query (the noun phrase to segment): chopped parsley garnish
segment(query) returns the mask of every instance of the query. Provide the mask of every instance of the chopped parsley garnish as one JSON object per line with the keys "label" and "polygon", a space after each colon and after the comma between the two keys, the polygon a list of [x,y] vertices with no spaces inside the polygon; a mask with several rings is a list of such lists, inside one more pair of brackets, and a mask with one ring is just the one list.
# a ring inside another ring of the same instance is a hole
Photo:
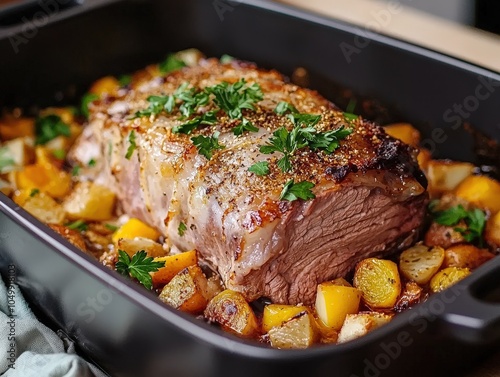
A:
{"label": "chopped parsley garnish", "polygon": [[72,176],[78,176],[80,171],[81,167],[77,165],[75,165],[72,170]]}
{"label": "chopped parsley garnish", "polygon": [[32,189],[29,195],[31,197],[33,197],[39,194],[40,192],[40,190],[36,188],[35,188],[33,189]]}
{"label": "chopped parsley garnish", "polygon": [[52,153],[54,157],[60,160],[64,160],[66,156],[66,154],[65,150],[61,149],[56,149],[58,150],[53,150]]}
{"label": "chopped parsley garnish", "polygon": [[96,166],[96,160],[92,158],[92,159],[89,160],[87,164],[88,167],[92,167]]}
{"label": "chopped parsley garnish", "polygon": [[214,151],[220,149],[226,148],[218,142],[219,132],[215,132],[212,136],[208,136],[208,137],[201,135],[193,137],[191,139],[193,143],[197,148],[199,153],[206,157],[209,161],[212,156]]}
{"label": "chopped parsley garnish", "polygon": [[212,125],[216,123],[217,119],[216,115],[216,111],[210,111],[200,116],[198,116],[183,124],[182,125],[173,127],[172,132],[177,133],[189,134],[201,125],[205,124],[208,125]]}
{"label": "chopped parsley garnish", "polygon": [[124,87],[129,85],[130,84],[132,80],[132,76],[130,75],[123,75],[119,77],[118,80],[120,87]]}
{"label": "chopped parsley garnish", "polygon": [[165,74],[178,70],[186,66],[186,64],[183,60],[178,58],[175,54],[169,54],[165,60],[159,64],[159,69],[160,73]]}
{"label": "chopped parsley garnish", "polygon": [[283,101],[281,102],[279,102],[274,111],[275,113],[279,115],[283,115],[287,113],[298,113],[298,111],[294,106],[287,102]]}
{"label": "chopped parsley garnish", "polygon": [[147,109],[138,111],[136,112],[135,117],[141,117],[146,116],[157,115],[163,111],[165,111],[168,113],[172,112],[175,105],[175,99],[174,95],[168,95],[166,96],[150,96],[146,99],[149,103],[149,107]]}
{"label": "chopped parsley garnish", "polygon": [[303,181],[295,184],[293,179],[290,179],[285,185],[280,195],[280,200],[294,201],[298,199],[307,200],[315,198],[315,196],[311,190],[315,185],[312,183],[307,181]]}
{"label": "chopped parsley garnish", "polygon": [[15,166],[15,162],[11,156],[10,154],[10,150],[6,147],[0,147],[0,173],[5,172],[3,171],[7,169],[5,168],[10,168]]}
{"label": "chopped parsley garnish", "polygon": [[263,176],[269,174],[270,170],[269,167],[269,163],[267,161],[263,161],[255,163],[247,170],[257,175],[258,176]]}
{"label": "chopped parsley garnish", "polygon": [[99,96],[93,93],[87,93],[82,97],[80,110],[82,115],[86,118],[90,117],[89,116],[89,109],[88,107],[90,103],[100,98],[99,97]]}
{"label": "chopped parsley garnish", "polygon": [[132,156],[134,152],[137,147],[136,143],[135,134],[134,130],[132,130],[129,135],[128,140],[130,145],[129,146],[126,153],[125,158],[129,160]]}
{"label": "chopped parsley garnish", "polygon": [[77,230],[81,232],[84,231],[86,231],[88,228],[88,224],[83,220],[76,220],[76,221],[66,224],[66,227],[73,230]]}
{"label": "chopped parsley garnish", "polygon": [[466,228],[456,227],[453,229],[461,234],[467,242],[471,242],[478,240],[479,245],[483,245],[483,241],[482,237],[486,222],[486,214],[481,210],[476,208],[471,210],[467,210],[461,205],[450,208],[446,210],[433,213],[435,222],[442,225],[449,226],[456,226],[460,221],[464,220],[467,226]]}
{"label": "chopped parsley garnish", "polygon": [[181,221],[178,227],[178,233],[180,237],[184,236],[186,229],[187,231],[187,225],[182,222]]}
{"label": "chopped parsley garnish", "polygon": [[135,278],[145,287],[150,291],[152,288],[152,278],[149,272],[155,272],[164,267],[165,263],[154,261],[154,258],[148,257],[146,251],[141,250],[134,254],[132,258],[122,250],[118,250],[118,261],[115,266],[116,271],[125,276]]}
{"label": "chopped parsley garnish", "polygon": [[107,229],[113,232],[114,232],[119,229],[119,227],[115,225],[107,223],[106,222],[105,226]]}
{"label": "chopped parsley garnish", "polygon": [[220,58],[220,63],[222,64],[226,64],[230,63],[235,60],[235,58],[227,54],[223,54]]}
{"label": "chopped parsley garnish", "polygon": [[52,114],[44,117],[37,118],[35,125],[35,134],[36,132],[35,144],[39,145],[41,144],[45,144],[59,136],[63,136],[67,137],[71,136],[70,128],[67,124],[62,121],[61,117]]}
{"label": "chopped parsley garnish", "polygon": [[249,121],[245,118],[243,118],[239,125],[234,127],[232,131],[233,131],[233,134],[237,136],[241,135],[245,132],[258,132],[259,128],[255,126],[252,122]]}

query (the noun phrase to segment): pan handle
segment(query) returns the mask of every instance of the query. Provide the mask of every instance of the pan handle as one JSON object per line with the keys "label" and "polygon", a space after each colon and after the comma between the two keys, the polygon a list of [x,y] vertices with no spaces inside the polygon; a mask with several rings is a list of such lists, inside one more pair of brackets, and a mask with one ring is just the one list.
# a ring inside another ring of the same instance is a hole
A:
{"label": "pan handle", "polygon": [[[455,298],[452,302],[446,303],[446,309],[440,318],[445,322],[447,329],[452,336],[467,343],[480,345],[500,342],[500,256],[498,256],[472,273],[468,278],[463,281],[441,293],[443,302],[447,291],[455,294]],[[449,302],[452,295],[448,294]]]}

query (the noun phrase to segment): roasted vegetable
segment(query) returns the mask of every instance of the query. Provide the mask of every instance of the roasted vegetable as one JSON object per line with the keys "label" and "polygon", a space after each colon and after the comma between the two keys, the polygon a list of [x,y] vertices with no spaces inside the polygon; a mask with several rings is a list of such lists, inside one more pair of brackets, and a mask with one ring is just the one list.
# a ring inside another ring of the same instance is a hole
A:
{"label": "roasted vegetable", "polygon": [[398,300],[394,307],[395,311],[402,311],[410,308],[419,303],[425,296],[423,292],[423,288],[419,286],[416,282],[410,281],[405,284],[405,287]]}
{"label": "roasted vegetable", "polygon": [[306,310],[301,312],[295,316],[279,326],[271,328],[269,331],[269,340],[272,347],[280,349],[289,349],[294,348],[298,349],[303,348],[307,348],[314,344],[319,338],[319,334],[316,328],[314,319],[310,313]]}
{"label": "roasted vegetable", "polygon": [[254,337],[260,334],[257,318],[251,307],[242,295],[238,292],[226,289],[213,298],[209,303],[204,312],[205,318],[213,322],[220,324],[222,328],[237,335],[245,337]]}
{"label": "roasted vegetable", "polygon": [[162,290],[159,297],[162,301],[175,308],[185,312],[196,314],[201,312],[205,309],[209,299],[207,291],[207,286],[208,282],[206,277],[200,267],[196,265],[185,268],[179,272]]}
{"label": "roasted vegetable", "polygon": [[463,199],[476,206],[488,210],[494,214],[500,211],[500,182],[497,181],[489,177],[482,175],[473,175],[465,179],[455,190],[455,195],[459,198]]}
{"label": "roasted vegetable", "polygon": [[46,193],[34,191],[22,190],[18,196],[14,196],[14,200],[17,204],[22,206],[23,208],[41,221],[48,224],[63,224],[65,217],[65,212],[61,205],[48,195]]}
{"label": "roasted vegetable", "polygon": [[402,274],[408,279],[423,285],[428,283],[432,277],[440,268],[443,262],[445,254],[444,249],[438,246],[430,248],[424,245],[416,245],[402,252],[400,256],[399,263]]}
{"label": "roasted vegetable", "polygon": [[492,216],[487,222],[484,235],[486,242],[490,245],[495,249],[500,249],[500,211],[498,213]]}
{"label": "roasted vegetable", "polygon": [[80,232],[69,228],[65,226],[53,224],[48,225],[55,231],[65,238],[71,243],[75,246],[83,251],[87,251],[87,246],[86,248],[85,240]]}
{"label": "roasted vegetable", "polygon": [[15,117],[10,115],[0,119],[0,138],[3,140],[10,140],[18,138],[27,137],[33,138],[35,133],[34,130],[34,118],[19,117]]}
{"label": "roasted vegetable", "polygon": [[120,83],[115,77],[111,76],[106,76],[94,82],[89,91],[91,93],[100,96],[104,94],[114,94],[120,87]]}
{"label": "roasted vegetable", "polygon": [[431,225],[427,232],[426,232],[424,241],[425,245],[432,247],[437,246],[444,248],[448,248],[453,245],[465,242],[463,235],[459,232],[454,229],[457,228],[466,228],[466,223],[463,221],[456,226],[447,226],[438,224],[434,222]]}
{"label": "roasted vegetable", "polygon": [[338,343],[344,343],[355,339],[367,334],[369,332],[387,323],[391,320],[391,316],[385,314],[374,312],[366,312],[368,313],[351,314],[347,315],[338,337]]}
{"label": "roasted vegetable", "polygon": [[466,162],[460,162],[448,160],[432,160],[428,162],[426,173],[429,185],[428,190],[432,196],[438,196],[444,193],[453,191],[458,185],[473,173],[474,165]]}
{"label": "roasted vegetable", "polygon": [[466,277],[470,274],[470,270],[467,268],[452,267],[448,267],[438,272],[431,280],[430,283],[430,287],[433,292],[440,292],[461,280]]}
{"label": "roasted vegetable", "polygon": [[494,257],[494,254],[484,249],[480,249],[473,245],[467,244],[458,244],[460,245],[455,245],[445,250],[445,256],[443,266],[446,267],[454,267],[474,269],[486,262]]}
{"label": "roasted vegetable", "polygon": [[354,286],[362,292],[363,301],[371,308],[392,308],[397,300],[401,290],[401,283],[397,265],[392,261],[373,258],[368,258],[358,263],[355,270],[354,279]]}
{"label": "roasted vegetable", "polygon": [[264,333],[269,332],[272,328],[280,326],[294,317],[298,316],[301,312],[309,312],[308,307],[300,305],[291,305],[269,304],[264,309],[262,320],[262,329]]}
{"label": "roasted vegetable", "polygon": [[102,221],[111,219],[114,213],[115,199],[115,194],[105,187],[86,181],[79,183],[68,197],[65,198],[64,203],[64,208],[67,214],[70,219],[81,219],[91,221]]}
{"label": "roasted vegetable", "polygon": [[[17,138],[7,142],[2,145],[2,148],[5,148],[6,152],[13,163],[11,167],[12,170],[20,168],[32,163],[34,159],[33,139],[29,137],[23,137],[21,138]],[[5,169],[2,169],[2,173],[6,171]]]}
{"label": "roasted vegetable", "polygon": [[[165,256],[166,252],[162,245],[148,238],[140,237],[131,238],[122,238],[118,239],[117,245],[118,249],[125,251],[129,256],[133,256],[137,251],[142,250],[146,252],[148,256],[155,258]],[[179,272],[180,270],[176,271]]]}
{"label": "roasted vegetable", "polygon": [[131,218],[114,233],[112,239],[115,244],[122,238],[127,239],[133,239],[137,237],[146,238],[152,240],[157,240],[161,234],[157,230],[151,227],[140,220],[135,218]]}
{"label": "roasted vegetable", "polygon": [[396,124],[385,125],[384,128],[387,134],[404,142],[405,143],[418,148],[420,141],[420,132],[409,123],[394,123]]}
{"label": "roasted vegetable", "polygon": [[326,282],[318,285],[316,299],[315,308],[319,318],[325,325],[338,330],[341,328],[347,314],[353,314],[358,312],[361,296],[361,291],[353,287],[342,285],[336,285],[335,282]]}
{"label": "roasted vegetable", "polygon": [[155,258],[155,262],[156,261],[164,262],[164,267],[160,268],[157,272],[153,273],[152,277],[154,286],[158,286],[166,284],[170,282],[175,275],[185,268],[191,266],[196,265],[198,261],[196,249],[182,253]]}

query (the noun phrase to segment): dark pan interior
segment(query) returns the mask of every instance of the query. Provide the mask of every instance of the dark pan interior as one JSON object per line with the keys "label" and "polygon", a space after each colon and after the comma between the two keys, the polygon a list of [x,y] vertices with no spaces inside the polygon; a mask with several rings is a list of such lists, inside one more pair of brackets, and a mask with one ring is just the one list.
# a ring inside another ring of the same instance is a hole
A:
{"label": "dark pan interior", "polygon": [[[75,104],[93,80],[108,74],[123,74],[160,60],[169,52],[194,47],[213,57],[228,54],[253,61],[264,67],[275,68],[290,76],[299,65],[310,72],[310,85],[344,108],[347,104],[350,90],[359,99],[355,110],[381,122],[409,121],[418,126],[423,133],[426,146],[438,157],[498,164],[494,154],[487,161],[479,160],[474,150],[474,138],[461,127],[467,122],[492,139],[500,139],[500,78],[498,74],[388,38],[368,33],[363,47],[347,61],[340,46],[355,46],[360,29],[315,16],[307,15],[264,1],[250,1],[246,4],[217,0],[117,1],[98,8],[96,0],[71,8],[74,18],[56,13],[53,23],[41,28],[15,51],[11,31],[19,31],[23,37],[23,25],[0,27],[0,108],[23,107],[27,112],[46,105]],[[422,334],[419,327],[409,325],[409,315],[402,316],[385,328],[351,345],[290,353],[253,347],[201,325],[155,304],[136,287],[124,286],[123,282],[81,256],[73,256],[70,245],[42,238],[46,228],[27,230],[14,221],[16,210],[1,203],[0,226],[0,265],[4,271],[8,263],[14,261],[18,267],[19,281],[33,304],[48,315],[50,321],[64,328],[78,343],[83,353],[95,360],[115,376],[227,376],[231,375],[267,377],[286,372],[290,375],[326,376],[363,375],[382,352],[382,345],[396,341],[403,331],[408,331],[413,343],[389,363],[390,367],[377,369],[381,375],[437,375],[445,370],[455,373],[490,349],[456,341],[440,327],[440,321],[433,317]],[[111,304],[101,311],[94,312],[95,318],[89,322],[80,305],[98,296],[103,289],[111,291]],[[456,360],[452,366],[443,362],[451,358]],[[461,116],[456,105],[466,108]]]}

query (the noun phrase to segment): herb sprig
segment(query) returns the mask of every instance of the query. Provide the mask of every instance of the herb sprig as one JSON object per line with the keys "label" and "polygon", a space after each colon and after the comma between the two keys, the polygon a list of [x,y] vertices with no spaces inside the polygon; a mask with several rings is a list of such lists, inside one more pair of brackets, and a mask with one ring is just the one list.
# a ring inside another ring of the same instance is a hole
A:
{"label": "herb sprig", "polygon": [[2,173],[6,171],[15,166],[15,162],[10,153],[10,150],[6,147],[0,147],[0,173]]}
{"label": "herb sprig", "polygon": [[35,140],[35,144],[40,145],[45,144],[59,136],[71,137],[70,127],[65,123],[62,120],[58,115],[51,114],[46,116],[37,118],[35,122],[35,132],[36,136]]}
{"label": "herb sprig", "polygon": [[298,199],[307,200],[316,198],[312,192],[312,188],[315,186],[313,182],[303,181],[296,184],[292,178],[285,185],[280,195],[280,200],[287,200],[292,202]]}
{"label": "herb sprig", "polygon": [[442,225],[449,226],[456,226],[463,220],[465,221],[467,228],[455,227],[454,230],[462,234],[462,235],[467,242],[472,242],[476,240],[482,247],[483,241],[482,237],[486,222],[486,214],[481,210],[476,208],[471,210],[466,210],[461,204],[443,211],[433,212],[435,222]]}
{"label": "herb sprig", "polygon": [[199,153],[206,157],[209,161],[211,159],[215,150],[220,150],[226,148],[220,144],[218,139],[220,132],[216,132],[212,135],[207,137],[202,135],[196,136],[191,138],[192,142],[197,148]]}
{"label": "herb sprig", "polygon": [[148,257],[146,251],[141,250],[134,254],[132,258],[123,250],[118,250],[118,261],[115,266],[116,271],[125,276],[135,278],[145,287],[150,291],[152,288],[152,278],[149,272],[156,272],[160,268],[164,267],[165,263],[154,261],[154,258]]}
{"label": "herb sprig", "polygon": [[136,148],[137,148],[135,134],[134,130],[132,130],[129,135],[128,139],[129,143],[129,146],[125,155],[126,159],[130,160]]}

